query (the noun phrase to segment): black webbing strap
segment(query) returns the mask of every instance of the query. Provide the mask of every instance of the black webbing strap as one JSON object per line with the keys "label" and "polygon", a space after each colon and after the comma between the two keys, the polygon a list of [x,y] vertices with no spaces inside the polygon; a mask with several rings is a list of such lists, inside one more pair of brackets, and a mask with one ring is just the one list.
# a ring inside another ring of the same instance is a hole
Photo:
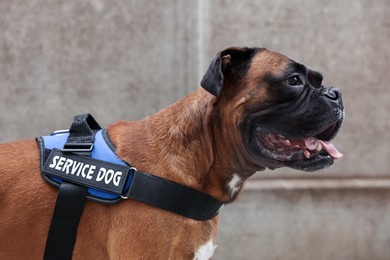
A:
{"label": "black webbing strap", "polygon": [[93,147],[94,137],[97,131],[101,129],[100,125],[96,121],[90,114],[79,115],[74,117],[71,127],[69,130],[69,136],[65,145],[62,150],[64,152],[72,152],[80,155],[84,155],[90,157]]}
{"label": "black webbing strap", "polygon": [[124,197],[133,199],[147,204],[159,208],[196,220],[202,221],[211,219],[217,215],[223,203],[207,194],[199,191],[162,178],[135,170],[130,187]]}
{"label": "black webbing strap", "polygon": [[73,250],[77,235],[77,229],[83,210],[85,203],[87,192],[86,188],[69,183],[63,182],[59,189],[49,233],[47,239],[44,257],[44,260],[67,260],[72,259]]}
{"label": "black webbing strap", "polygon": [[[47,239],[44,256],[44,260],[67,260],[72,259],[73,251],[77,235],[77,229],[84,207],[88,188],[66,182],[62,182],[58,192],[56,203],[49,232]],[[81,155],[90,157],[93,147],[94,136],[97,131],[101,129],[98,124],[90,114],[82,114],[84,115],[75,116],[72,123],[67,141],[62,150],[64,152],[70,152]]]}

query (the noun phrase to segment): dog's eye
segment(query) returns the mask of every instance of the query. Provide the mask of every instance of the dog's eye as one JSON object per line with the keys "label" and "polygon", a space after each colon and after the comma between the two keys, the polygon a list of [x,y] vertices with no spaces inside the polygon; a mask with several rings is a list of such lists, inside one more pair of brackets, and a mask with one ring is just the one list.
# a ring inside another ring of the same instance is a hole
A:
{"label": "dog's eye", "polygon": [[293,86],[302,85],[302,81],[300,77],[298,76],[295,76],[288,78],[286,81],[287,84]]}

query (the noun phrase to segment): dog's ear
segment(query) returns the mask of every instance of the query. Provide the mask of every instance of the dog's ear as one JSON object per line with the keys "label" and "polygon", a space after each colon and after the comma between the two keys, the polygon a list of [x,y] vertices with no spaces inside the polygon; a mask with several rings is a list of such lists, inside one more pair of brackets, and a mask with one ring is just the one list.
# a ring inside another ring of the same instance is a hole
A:
{"label": "dog's ear", "polygon": [[212,94],[216,96],[220,96],[222,90],[226,80],[228,77],[237,78],[244,75],[249,65],[250,60],[253,55],[257,50],[254,48],[244,48],[232,47],[219,52],[218,52],[211,62],[201,82],[201,86],[206,90]]}

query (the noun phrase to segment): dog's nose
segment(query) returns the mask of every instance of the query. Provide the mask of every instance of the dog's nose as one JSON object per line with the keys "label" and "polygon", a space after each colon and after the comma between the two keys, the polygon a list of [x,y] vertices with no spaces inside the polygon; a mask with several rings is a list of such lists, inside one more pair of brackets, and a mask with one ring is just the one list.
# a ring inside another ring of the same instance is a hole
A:
{"label": "dog's nose", "polygon": [[327,88],[323,88],[321,92],[322,92],[323,95],[332,100],[338,100],[340,96],[340,92],[337,88],[331,87]]}

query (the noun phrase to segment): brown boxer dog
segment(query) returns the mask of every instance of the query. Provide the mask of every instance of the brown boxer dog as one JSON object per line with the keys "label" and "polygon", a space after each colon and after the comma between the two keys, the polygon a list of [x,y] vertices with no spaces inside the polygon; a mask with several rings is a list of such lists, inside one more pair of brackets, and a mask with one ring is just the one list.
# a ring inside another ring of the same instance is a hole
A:
{"label": "brown boxer dog", "polygon": [[[322,75],[281,54],[258,48],[230,48],[218,53],[211,63],[201,83],[201,88],[174,104],[143,120],[135,122],[118,122],[109,126],[108,131],[110,139],[117,147],[117,154],[125,161],[141,170],[196,189],[226,203],[234,201],[247,178],[257,171],[267,168],[273,169],[285,166],[306,171],[314,171],[328,167],[341,155],[330,141],[337,134],[343,119],[344,111],[340,92],[335,88],[322,87]],[[218,217],[207,221],[196,221],[134,201],[129,200],[113,205],[107,205],[94,202],[87,202],[79,227],[74,253],[74,259],[209,259],[215,250]],[[46,183],[40,176],[38,144],[32,140],[0,145],[0,177],[1,184],[0,259],[42,259],[57,193],[57,189]]]}

